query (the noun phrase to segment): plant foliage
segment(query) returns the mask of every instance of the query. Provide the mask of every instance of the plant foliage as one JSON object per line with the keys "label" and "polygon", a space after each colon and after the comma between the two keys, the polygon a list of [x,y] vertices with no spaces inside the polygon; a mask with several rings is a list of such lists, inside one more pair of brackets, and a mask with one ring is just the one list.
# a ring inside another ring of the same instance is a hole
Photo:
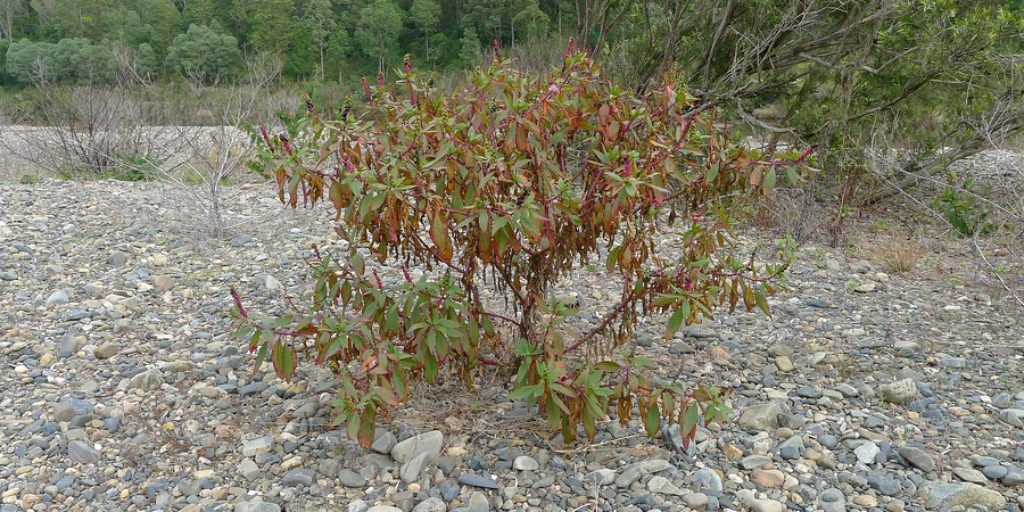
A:
{"label": "plant foliage", "polygon": [[[742,256],[728,234],[730,205],[745,197],[769,192],[778,178],[792,174],[809,152],[789,160],[769,159],[733,144],[712,111],[692,112],[686,90],[670,83],[641,97],[602,80],[598,64],[569,48],[562,67],[541,78],[517,71],[509,61],[496,55],[489,66],[475,70],[464,89],[448,94],[438,92],[407,63],[398,82],[364,86],[368,107],[364,115],[328,115],[313,108],[288,124],[288,133],[273,137],[263,130],[266,146],[252,166],[276,177],[281,201],[293,207],[325,203],[334,212],[341,250],[315,249],[311,310],[268,320],[250,316],[235,293],[241,334],[261,363],[268,358],[282,378],[291,378],[302,355],[337,372],[343,385],[337,395],[338,420],[365,446],[372,441],[375,418],[405,400],[412,386],[434,383],[445,368],[472,386],[475,369],[482,365],[505,366],[515,373],[510,397],[526,400],[571,442],[581,429],[592,441],[598,423],[614,408],[622,422],[638,415],[653,436],[664,420],[681,423],[684,439],[691,439],[698,423],[730,416],[718,388],[682,389],[650,378],[651,361],[633,352],[630,340],[641,315],[667,314],[666,335],[712,314],[717,306],[769,312],[766,297],[787,263],[767,265]],[[555,285],[589,262],[599,262],[621,291],[615,303],[591,331],[575,334],[562,326],[570,309],[552,296]],[[656,238],[676,233],[681,252],[660,253]],[[494,291],[504,300],[492,301],[485,291]]]}

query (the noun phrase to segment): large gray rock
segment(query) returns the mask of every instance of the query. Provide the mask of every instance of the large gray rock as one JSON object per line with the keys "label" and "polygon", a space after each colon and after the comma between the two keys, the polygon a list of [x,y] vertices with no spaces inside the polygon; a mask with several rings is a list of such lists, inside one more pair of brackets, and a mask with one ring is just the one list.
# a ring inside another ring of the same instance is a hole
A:
{"label": "large gray rock", "polygon": [[898,452],[909,464],[926,472],[932,472],[935,468],[935,463],[933,458],[924,450],[916,447],[906,446],[899,448]]}
{"label": "large gray rock", "polygon": [[908,404],[916,398],[918,394],[918,389],[916,384],[912,378],[905,378],[904,379],[884,384],[878,387],[877,392],[880,397],[884,400],[891,403],[904,405]]}
{"label": "large gray rock", "polygon": [[315,473],[312,469],[304,468],[297,468],[289,471],[285,474],[282,480],[282,485],[287,487],[304,486],[309,486],[314,482]]}
{"label": "large gray rock", "polygon": [[164,379],[160,370],[154,368],[135,375],[129,382],[128,389],[134,389],[151,390],[159,388],[164,383]]}
{"label": "large gray rock", "polygon": [[247,480],[250,480],[258,476],[261,472],[259,467],[252,459],[246,459],[237,465],[237,470],[240,475]]}
{"label": "large gray rock", "polygon": [[983,508],[992,512],[1004,510],[1006,506],[1006,499],[998,492],[978,485],[967,483],[952,483],[928,482],[919,488],[919,495],[924,501],[927,510],[942,511],[949,511],[956,508]]}
{"label": "large gray rock", "polygon": [[272,448],[274,444],[274,437],[267,436],[246,441],[242,444],[241,451],[244,456],[249,457],[257,455],[257,454],[269,452]]}
{"label": "large gray rock", "polygon": [[259,501],[261,500],[252,500],[254,501],[240,502],[235,505],[234,512],[281,512],[280,506],[274,503]]}
{"label": "large gray rock", "polygon": [[999,414],[1000,419],[1009,425],[1020,428],[1024,428],[1024,409],[1011,409],[1002,410]]}
{"label": "large gray rock", "polygon": [[119,345],[115,343],[106,343],[96,348],[93,353],[95,358],[101,360],[109,359],[118,353],[120,349]]}
{"label": "large gray rock", "polygon": [[447,506],[444,501],[436,497],[430,497],[416,505],[412,510],[412,512],[447,512]]}
{"label": "large gray rock", "polygon": [[384,429],[378,429],[371,447],[374,452],[388,455],[397,443],[397,440],[394,434]]}
{"label": "large gray rock", "polygon": [[65,304],[69,302],[69,295],[67,291],[62,289],[55,292],[48,297],[45,302],[46,306],[53,306],[58,305]]}
{"label": "large gray rock", "polygon": [[398,443],[391,450],[391,455],[394,460],[400,464],[406,463],[421,453],[429,453],[435,458],[440,454],[443,443],[443,434],[439,431],[435,430],[414,436]]}
{"label": "large gray rock", "polygon": [[422,452],[414,457],[403,465],[400,470],[400,478],[406,483],[411,483],[416,481],[428,463],[436,457],[431,452]]}
{"label": "large gray rock", "polygon": [[661,476],[655,475],[647,483],[648,490],[654,493],[677,496],[682,496],[687,493],[667,479]]}
{"label": "large gray rock", "polygon": [[88,414],[92,414],[94,410],[93,404],[85,400],[77,399],[69,397],[64,397],[58,404],[54,406],[53,415],[54,420],[61,422],[66,422],[70,421],[76,416]]}
{"label": "large gray rock", "polygon": [[468,501],[468,505],[465,512],[490,512],[490,504],[486,496],[479,492],[474,492],[470,497]]}
{"label": "large gray rock", "polygon": [[101,453],[86,442],[80,441],[72,441],[68,443],[68,454],[72,461],[83,464],[90,464],[98,461],[101,457]]}
{"label": "large gray rock", "polygon": [[823,491],[818,495],[817,500],[818,508],[824,512],[845,512],[846,508],[845,504],[846,502],[845,496],[839,489],[831,488]]}
{"label": "large gray rock", "polygon": [[778,426],[778,415],[783,412],[782,408],[775,402],[769,402],[769,403],[752,406],[745,408],[736,423],[742,428],[748,430],[758,430],[760,431],[769,430]]}

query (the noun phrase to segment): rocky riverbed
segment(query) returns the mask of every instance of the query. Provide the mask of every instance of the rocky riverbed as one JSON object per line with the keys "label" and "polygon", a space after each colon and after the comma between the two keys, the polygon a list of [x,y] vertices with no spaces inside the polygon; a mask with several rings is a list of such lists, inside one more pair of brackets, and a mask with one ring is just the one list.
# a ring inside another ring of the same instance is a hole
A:
{"label": "rocky riverbed", "polygon": [[[165,204],[148,184],[44,181],[34,185],[0,183],[0,440],[0,512],[31,510],[239,511],[252,512],[341,510],[354,512],[523,511],[850,511],[1024,510],[1024,330],[1020,312],[993,298],[952,255],[929,253],[918,272],[896,276],[850,253],[807,245],[789,276],[789,290],[771,299],[774,318],[736,313],[685,330],[669,341],[660,337],[662,322],[651,321],[635,339],[639,351],[657,359],[660,377],[687,384],[716,383],[732,387],[736,422],[700,430],[688,453],[669,438],[647,439],[638,423],[603,422],[594,445],[564,445],[494,381],[462,401],[424,392],[382,426],[371,450],[364,451],[329,426],[332,376],[304,367],[291,383],[279,381],[267,366],[254,372],[252,359],[231,335],[229,285],[237,285],[255,310],[270,311],[303,292],[303,261],[311,242],[330,239],[329,226],[316,213],[283,211],[267,188],[252,187],[237,195],[236,213],[259,221],[223,241],[202,240],[165,222],[179,205]],[[595,310],[613,297],[598,269],[581,270],[564,291],[577,294],[584,307],[573,321],[580,329],[596,322]]]}

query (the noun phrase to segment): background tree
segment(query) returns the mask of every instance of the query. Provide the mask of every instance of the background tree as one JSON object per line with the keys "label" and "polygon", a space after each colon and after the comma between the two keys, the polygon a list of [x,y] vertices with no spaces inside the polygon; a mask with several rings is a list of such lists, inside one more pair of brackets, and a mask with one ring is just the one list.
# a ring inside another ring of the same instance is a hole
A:
{"label": "background tree", "polygon": [[517,12],[512,20],[512,44],[515,44],[517,37],[522,41],[530,40],[547,34],[549,29],[550,19],[546,13],[540,8],[536,0],[529,0],[522,9]]}
{"label": "background tree", "polygon": [[325,55],[332,33],[337,25],[332,8],[330,0],[309,0],[306,4],[302,19],[302,27],[308,31],[310,38],[317,48],[319,57],[319,69],[320,79],[324,80]]}
{"label": "background tree", "polygon": [[257,51],[280,55],[285,54],[297,28],[297,24],[294,15],[294,3],[290,0],[252,0],[248,8],[250,28],[249,37],[252,48]]}
{"label": "background tree", "polygon": [[476,32],[472,27],[466,27],[463,31],[460,41],[459,52],[459,58],[462,63],[466,65],[471,65],[479,61],[481,56],[481,45],[479,37]]}
{"label": "background tree", "polygon": [[182,22],[180,12],[171,0],[138,0],[136,11],[139,15],[148,35],[147,40],[158,54],[164,54],[176,35],[181,32]]}
{"label": "background tree", "polygon": [[440,4],[433,0],[413,0],[410,10],[410,14],[409,18],[414,27],[423,35],[424,41],[424,52],[429,62],[434,60],[430,49],[430,41],[432,36],[436,33],[440,19],[442,11]]}
{"label": "background tree", "polygon": [[403,12],[393,0],[375,0],[359,11],[359,23],[355,33],[355,40],[360,50],[368,57],[377,59],[378,72],[385,72],[389,58],[397,53],[397,40],[402,28]]}
{"label": "background tree", "polygon": [[235,38],[226,34],[219,34],[209,27],[197,25],[191,25],[186,33],[176,36],[169,50],[166,61],[168,67],[186,77],[191,77],[204,83],[213,83],[231,75],[232,70],[239,60],[240,52]]}
{"label": "background tree", "polygon": [[9,41],[13,40],[15,23],[23,17],[27,10],[26,0],[0,0],[0,37]]}

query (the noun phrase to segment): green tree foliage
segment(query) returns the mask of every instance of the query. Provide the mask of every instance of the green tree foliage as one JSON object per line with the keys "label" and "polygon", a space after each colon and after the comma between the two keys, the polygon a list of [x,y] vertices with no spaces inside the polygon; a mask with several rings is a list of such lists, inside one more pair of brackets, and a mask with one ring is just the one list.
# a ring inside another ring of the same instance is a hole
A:
{"label": "green tree foliage", "polygon": [[28,11],[27,0],[0,0],[0,38],[9,41],[13,40],[17,34],[15,28],[21,23],[25,15]]}
{"label": "green tree foliage", "polygon": [[150,79],[158,74],[161,68],[160,60],[152,46],[148,43],[141,43],[136,50],[134,63],[136,72],[141,76],[145,78]]}
{"label": "green tree foliage", "polygon": [[56,43],[40,42],[32,42],[26,39],[12,43],[7,51],[7,72],[17,81],[23,84],[30,84],[38,80],[42,80],[53,83],[99,83],[108,82],[113,79],[117,68],[117,63],[111,51],[106,46],[93,44],[89,40],[81,38],[73,39],[67,38]]}
{"label": "green tree foliage", "polygon": [[185,34],[179,34],[174,40],[168,52],[166,63],[169,68],[182,75],[208,83],[231,77],[240,57],[237,41],[233,36],[218,33],[209,27],[198,25],[191,25]]}
{"label": "green tree foliage", "polygon": [[546,13],[541,10],[536,0],[531,0],[512,18],[513,34],[513,45],[517,40],[522,41],[534,39],[538,37],[546,35],[549,31],[550,19]]}
{"label": "green tree foliage", "polygon": [[278,55],[284,55],[288,49],[298,26],[294,14],[294,2],[290,0],[249,0],[247,10],[250,25],[249,40],[253,48],[258,51]]}
{"label": "green tree foliage", "polygon": [[177,35],[182,31],[182,18],[172,0],[137,0],[136,11],[140,17],[147,34],[146,40],[158,54],[163,54]]}
{"label": "green tree foliage", "polygon": [[[320,79],[323,80],[326,53],[332,34],[337,26],[330,0],[309,0],[306,4],[302,19],[302,26],[307,31],[312,42],[315,46],[319,59],[319,67]],[[293,51],[296,49],[293,43]]]}
{"label": "green tree foliage", "polygon": [[463,31],[460,41],[459,52],[459,58],[461,62],[467,65],[472,65],[480,61],[482,48],[479,37],[476,32],[472,27],[466,27]]}
{"label": "green tree foliage", "polygon": [[382,72],[386,70],[389,60],[398,53],[398,37],[402,28],[403,12],[393,0],[372,0],[374,1],[359,11],[359,22],[355,32],[355,41],[362,53],[366,56],[377,60],[378,70]]}
{"label": "green tree foliage", "polygon": [[203,25],[210,25],[215,18],[215,14],[217,7],[214,0],[188,0],[182,13],[183,22],[190,24]]}
{"label": "green tree foliage", "polygon": [[424,47],[424,51],[429,62],[433,60],[433,55],[430,49],[432,37],[436,34],[441,17],[442,11],[440,4],[433,0],[414,0],[410,8],[409,16],[409,20],[414,27],[418,31],[423,35]]}

